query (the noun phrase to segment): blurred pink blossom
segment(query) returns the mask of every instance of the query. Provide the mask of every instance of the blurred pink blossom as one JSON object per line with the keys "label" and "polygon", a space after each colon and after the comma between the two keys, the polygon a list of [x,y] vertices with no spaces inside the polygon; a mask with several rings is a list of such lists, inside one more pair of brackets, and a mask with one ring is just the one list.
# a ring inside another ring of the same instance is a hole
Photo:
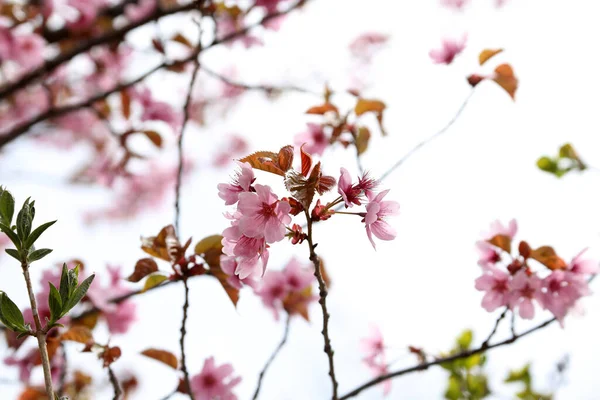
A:
{"label": "blurred pink blossom", "polygon": [[231,364],[224,364],[217,367],[213,357],[206,359],[203,367],[200,373],[191,377],[190,382],[191,389],[197,400],[237,400],[237,396],[233,394],[232,389],[241,382],[241,377],[233,377],[234,370]]}
{"label": "blurred pink blossom", "polygon": [[509,304],[509,295],[510,291],[509,282],[509,274],[499,269],[491,267],[484,271],[484,274],[475,280],[475,288],[480,291],[486,291],[482,301],[482,306],[486,311],[490,312],[498,308]]}
{"label": "blurred pink blossom", "polygon": [[295,135],[294,141],[296,145],[300,146],[304,145],[304,150],[310,154],[315,154],[322,155],[326,147],[329,146],[329,140],[326,135],[321,125],[312,123],[307,123],[308,131]]}
{"label": "blurred pink blossom", "polygon": [[354,39],[349,46],[350,51],[353,56],[369,63],[375,53],[383,47],[387,43],[389,39],[388,35],[376,32],[366,32]]}
{"label": "blurred pink blossom", "polygon": [[458,10],[463,10],[465,7],[469,2],[469,0],[441,0],[442,7],[443,6],[451,9]]}
{"label": "blurred pink blossom", "polygon": [[132,3],[126,5],[124,11],[125,16],[131,21],[134,22],[146,18],[154,12],[157,7],[158,0],[140,0],[136,3],[138,4]]}
{"label": "blurred pink blossom", "polygon": [[455,58],[458,55],[464,50],[466,44],[467,36],[463,35],[461,39],[443,39],[442,43],[441,48],[431,50],[429,54],[434,63],[439,64],[450,64]]}

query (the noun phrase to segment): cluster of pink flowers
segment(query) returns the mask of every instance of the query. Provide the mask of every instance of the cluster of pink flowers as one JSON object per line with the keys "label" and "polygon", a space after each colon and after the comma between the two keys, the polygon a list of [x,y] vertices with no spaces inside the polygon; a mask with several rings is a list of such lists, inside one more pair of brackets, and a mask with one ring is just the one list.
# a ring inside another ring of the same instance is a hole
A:
{"label": "cluster of pink flowers", "polygon": [[241,377],[233,377],[233,368],[230,363],[217,366],[213,357],[206,359],[203,367],[200,373],[191,377],[190,382],[191,389],[194,395],[197,400],[237,400],[238,398],[231,390],[241,382]]}
{"label": "cluster of pink flowers", "polygon": [[[381,331],[376,327],[371,327],[371,334],[367,337],[361,340],[361,344],[362,350],[365,355],[363,361],[376,377],[389,373],[389,368],[386,360],[386,356],[385,352],[386,348]],[[391,390],[391,380],[389,379],[382,382],[384,393],[384,395],[388,395]]]}
{"label": "cluster of pink flowers", "polygon": [[362,213],[367,235],[374,248],[376,248],[373,235],[381,240],[393,240],[396,236],[396,232],[392,226],[386,221],[387,217],[397,215],[399,211],[399,204],[394,201],[384,201],[383,199],[390,190],[385,190],[377,194],[373,191],[379,183],[375,180],[370,178],[365,174],[359,178],[358,183],[353,184],[352,179],[349,173],[345,168],[341,168],[341,174],[338,183],[338,192],[341,196],[344,202],[346,208],[361,204],[366,198],[368,202],[366,205],[366,213]]}
{"label": "cluster of pink flowers", "polygon": [[246,283],[256,280],[264,275],[269,256],[268,245],[282,240],[286,233],[286,227],[291,221],[290,212],[291,208],[288,202],[279,199],[269,186],[257,184],[252,185],[255,179],[252,168],[249,163],[238,163],[241,169],[232,184],[218,184],[219,196],[224,200],[226,205],[237,205],[237,210],[233,213],[227,215],[231,222],[231,226],[223,231],[223,255],[221,259],[221,264],[225,272]]}
{"label": "cluster of pink flowers", "polygon": [[[598,272],[598,262],[582,258],[585,250],[576,255],[568,265],[547,247],[543,250],[551,255],[550,261],[545,263],[546,258],[537,257],[533,252],[543,253],[539,250],[531,250],[525,241],[520,243],[518,256],[510,255],[510,244],[517,231],[516,221],[512,220],[506,227],[497,221],[492,225],[490,234],[485,235],[484,239],[476,243],[480,256],[478,263],[483,271],[483,275],[475,280],[476,289],[485,292],[481,306],[489,312],[501,307],[507,307],[518,312],[520,318],[531,319],[535,316],[535,303],[553,314],[562,325],[565,317],[569,311],[575,308],[579,299],[591,293],[588,284],[588,278]],[[538,265],[546,265],[548,269],[533,270],[532,259],[539,261]],[[550,271],[544,277],[544,271]]]}
{"label": "cluster of pink flowers", "polygon": [[21,73],[40,65],[43,61],[43,54],[45,43],[44,39],[39,35],[32,33],[15,33],[15,30],[5,27],[0,26],[0,61],[14,61],[20,68]]}
{"label": "cluster of pink flowers", "polygon": [[262,300],[264,305],[273,311],[275,319],[279,319],[279,312],[284,308],[290,315],[303,309],[310,303],[318,298],[311,293],[311,287],[315,281],[313,264],[303,265],[296,258],[292,258],[282,271],[268,271],[265,275],[261,285],[255,292]]}

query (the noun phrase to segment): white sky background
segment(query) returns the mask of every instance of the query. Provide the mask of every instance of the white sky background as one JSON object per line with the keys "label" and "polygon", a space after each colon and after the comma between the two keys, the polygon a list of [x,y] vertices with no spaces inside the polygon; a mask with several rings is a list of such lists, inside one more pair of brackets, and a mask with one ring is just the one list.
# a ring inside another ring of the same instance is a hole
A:
{"label": "white sky background", "polygon": [[[415,362],[404,353],[409,344],[433,353],[449,349],[462,329],[474,328],[476,344],[488,335],[498,314],[489,314],[480,307],[482,294],[472,287],[480,271],[473,244],[493,220],[518,218],[519,236],[534,246],[550,244],[567,260],[589,245],[596,256],[600,232],[598,173],[570,174],[560,180],[537,171],[535,161],[542,154],[554,154],[562,143],[569,141],[591,165],[600,162],[598,109],[600,88],[600,60],[597,53],[599,3],[591,0],[512,0],[504,9],[495,9],[492,0],[476,0],[462,15],[440,8],[437,0],[395,1],[316,0],[287,20],[279,33],[267,35],[265,47],[248,51],[217,49],[206,52],[202,62],[213,68],[235,63],[241,80],[249,82],[287,82],[319,90],[327,80],[334,89],[345,89],[351,67],[347,44],[362,31],[378,31],[392,35],[389,45],[374,60],[366,97],[380,98],[388,104],[384,122],[390,136],[382,139],[376,134],[362,163],[377,176],[418,142],[445,126],[471,90],[464,77],[479,70],[476,57],[483,48],[506,48],[487,68],[509,61],[520,81],[515,103],[493,83],[482,83],[459,120],[444,136],[424,148],[385,182],[390,198],[401,202],[401,215],[391,221],[400,233],[394,242],[380,243],[374,252],[358,218],[339,216],[315,228],[315,238],[333,281],[328,302],[332,317],[330,327],[341,394],[372,377],[360,360],[359,342],[372,323],[380,326],[392,351],[389,358],[404,357],[394,369]],[[86,156],[85,148],[68,154],[22,140],[9,148],[0,160],[0,180],[21,200],[30,195],[37,200],[38,221],[60,219],[43,239],[44,247],[55,248],[46,265],[78,256],[101,277],[107,263],[123,265],[126,274],[142,254],[138,236],[154,234],[173,219],[171,196],[164,206],[130,221],[84,226],[81,213],[111,200],[108,191],[60,184]],[[251,138],[252,150],[274,150],[292,142],[293,135],[304,130],[310,118],[302,113],[321,99],[294,93],[269,103],[261,93],[249,93],[221,120],[216,115],[210,127],[190,130],[186,135],[186,152],[198,167],[182,189],[182,236],[198,239],[221,231],[227,225],[215,185],[227,180],[233,169],[215,170],[207,166],[223,135],[236,132]],[[251,292],[243,292],[236,311],[214,279],[201,278],[190,281],[192,292],[187,344],[190,372],[198,373],[206,357],[214,355],[218,363],[231,362],[243,381],[235,390],[240,399],[250,398],[261,368],[283,334],[283,319],[277,323]],[[556,325],[489,354],[487,366],[495,399],[508,399],[518,388],[500,383],[508,370],[532,361],[537,390],[552,390],[555,365],[567,353],[571,358],[565,384],[556,391],[556,399],[598,399],[595,367],[600,347],[597,340],[598,296],[585,300],[586,316],[567,319],[564,331]],[[139,320],[126,336],[113,336],[110,344],[122,346],[123,356],[114,366],[117,373],[134,367],[140,373],[141,388],[133,399],[157,399],[171,392],[177,380],[174,372],[136,353],[152,346],[177,352],[183,292],[178,284],[137,298]],[[330,392],[326,357],[322,350],[320,307],[313,305],[310,323],[294,318],[288,343],[265,377],[261,400],[327,399]],[[394,380],[390,399],[435,399],[443,396],[447,375],[440,367]],[[467,50],[450,66],[433,65],[427,54],[446,35],[457,36],[468,31]],[[28,304],[19,269],[7,256],[0,259],[0,285],[23,308]],[[323,156],[325,171],[337,177],[341,165],[354,171],[354,151],[335,148]],[[273,246],[269,268],[280,268],[293,253],[306,259],[307,247],[280,243]],[[105,380],[100,364],[92,355],[78,355],[74,345],[69,356],[79,366]],[[181,104],[183,90],[164,84],[164,96]],[[12,399],[18,392],[18,386],[0,384],[0,399]],[[363,400],[383,398],[378,386],[356,397]],[[516,323],[519,331],[550,316],[540,312],[536,321]],[[0,378],[16,379],[16,371],[0,366]],[[111,399],[110,390],[98,391],[98,399]],[[502,326],[497,337],[508,337],[508,327]],[[163,28],[166,33],[179,25],[166,23]],[[259,173],[259,181],[276,182]],[[107,340],[107,334],[97,334],[97,341]],[[273,188],[284,196],[280,183]],[[41,270],[33,270],[36,282]]]}

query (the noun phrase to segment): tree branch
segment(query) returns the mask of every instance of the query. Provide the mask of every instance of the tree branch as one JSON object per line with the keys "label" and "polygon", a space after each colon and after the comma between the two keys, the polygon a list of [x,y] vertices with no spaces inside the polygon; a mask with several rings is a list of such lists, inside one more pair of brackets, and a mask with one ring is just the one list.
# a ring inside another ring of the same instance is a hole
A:
{"label": "tree branch", "polygon": [[183,307],[183,314],[181,328],[180,330],[181,334],[180,339],[181,361],[182,365],[180,366],[184,376],[184,381],[185,387],[189,396],[191,400],[195,400],[194,394],[191,389],[189,374],[186,363],[185,343],[186,329],[186,325],[188,313],[189,303],[189,287],[187,282],[187,278],[184,278],[183,281],[185,292],[185,301]]}
{"label": "tree branch", "polygon": [[257,400],[260,392],[263,379],[268,369],[274,360],[285,344],[288,338],[290,326],[290,322],[291,316],[288,314],[285,325],[284,335],[281,341],[269,358],[260,373],[257,384],[252,400]]}
{"label": "tree branch", "polygon": [[114,395],[113,400],[119,400],[120,397],[122,393],[122,391],[119,383],[114,372],[110,366],[107,367],[110,382],[113,387]]}
{"label": "tree branch", "polygon": [[328,357],[329,367],[329,374],[332,384],[332,400],[338,400],[338,384],[335,373],[333,356],[335,355],[331,343],[328,326],[330,315],[327,308],[326,298],[328,293],[325,281],[324,281],[321,270],[321,264],[320,260],[315,252],[315,244],[313,243],[312,230],[312,226],[313,222],[307,209],[304,210],[307,222],[307,240],[310,252],[310,259],[314,266],[315,270],[314,274],[318,282],[319,288],[319,303],[321,306],[323,317],[323,328],[322,333],[324,340],[324,351]]}

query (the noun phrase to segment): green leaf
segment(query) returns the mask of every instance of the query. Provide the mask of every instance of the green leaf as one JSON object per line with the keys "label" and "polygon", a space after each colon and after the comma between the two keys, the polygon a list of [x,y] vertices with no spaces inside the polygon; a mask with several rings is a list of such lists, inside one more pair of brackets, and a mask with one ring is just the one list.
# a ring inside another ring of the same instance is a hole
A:
{"label": "green leaf", "polygon": [[531,387],[531,377],[529,369],[530,365],[528,364],[519,370],[510,370],[508,377],[504,379],[506,383],[515,382],[523,382],[527,387]]}
{"label": "green leaf", "polygon": [[537,160],[537,165],[539,169],[543,171],[548,172],[555,174],[558,169],[558,163],[554,160],[549,157],[545,156],[542,157]]}
{"label": "green leaf", "polygon": [[70,297],[66,307],[63,307],[63,311],[65,314],[70,310],[76,305],[78,304],[80,300],[84,297],[88,290],[91,284],[95,277],[93,273],[92,275],[85,279],[74,292]]}
{"label": "green leaf", "polygon": [[58,290],[50,281],[48,283],[50,287],[50,291],[48,300],[48,304],[51,312],[51,321],[52,323],[56,321],[62,317],[62,301]]}
{"label": "green leaf", "polygon": [[142,292],[144,292],[155,287],[159,285],[163,282],[168,279],[167,276],[159,274],[155,274],[147,277]]}
{"label": "green leaf", "polygon": [[14,331],[19,332],[27,332],[25,325],[23,316],[20,310],[12,300],[8,296],[5,292],[0,292],[0,320],[9,328]]}
{"label": "green leaf", "polygon": [[461,335],[457,338],[456,342],[459,347],[461,350],[465,350],[469,349],[473,339],[473,332],[470,330],[466,330],[461,333]]}
{"label": "green leaf", "polygon": [[21,262],[21,256],[18,250],[14,249],[5,249],[5,252],[20,262]]}
{"label": "green leaf", "polygon": [[482,399],[490,394],[487,378],[485,375],[479,374],[474,375],[469,373],[467,376],[466,383],[467,389],[471,395],[471,399],[475,400],[478,399]]}
{"label": "green leaf", "polygon": [[21,209],[18,214],[16,223],[17,227],[17,232],[22,242],[26,242],[25,241],[31,232],[31,227],[33,219],[31,204],[29,204],[29,197],[24,203]]}
{"label": "green leaf", "polygon": [[76,267],[68,271],[68,298],[71,299],[77,288],[78,283],[79,265],[76,266]]}
{"label": "green leaf", "polygon": [[30,234],[25,242],[25,246],[24,247],[28,249],[31,247],[44,231],[55,223],[56,223],[56,219],[55,221],[48,222],[43,224],[38,227]]}
{"label": "green leaf", "polygon": [[13,197],[9,191],[4,189],[0,193],[0,219],[5,225],[10,226],[12,222],[12,220],[14,213],[14,206],[15,202]]}
{"label": "green leaf", "polygon": [[448,385],[445,394],[445,399],[452,400],[458,400],[462,398],[461,382],[457,376],[451,375],[448,381]]}
{"label": "green leaf", "polygon": [[53,251],[52,249],[42,248],[44,249],[38,249],[29,254],[28,259],[29,262],[33,262],[39,260],[47,255]]}
{"label": "green leaf", "polygon": [[16,233],[8,226],[2,223],[0,223],[0,230],[6,234],[16,247],[18,249],[22,248],[21,247],[21,241]]}
{"label": "green leaf", "polygon": [[68,269],[66,263],[63,263],[63,266],[61,274],[60,287],[59,293],[60,293],[61,300],[63,305],[67,303],[69,298],[69,288],[68,273]]}

